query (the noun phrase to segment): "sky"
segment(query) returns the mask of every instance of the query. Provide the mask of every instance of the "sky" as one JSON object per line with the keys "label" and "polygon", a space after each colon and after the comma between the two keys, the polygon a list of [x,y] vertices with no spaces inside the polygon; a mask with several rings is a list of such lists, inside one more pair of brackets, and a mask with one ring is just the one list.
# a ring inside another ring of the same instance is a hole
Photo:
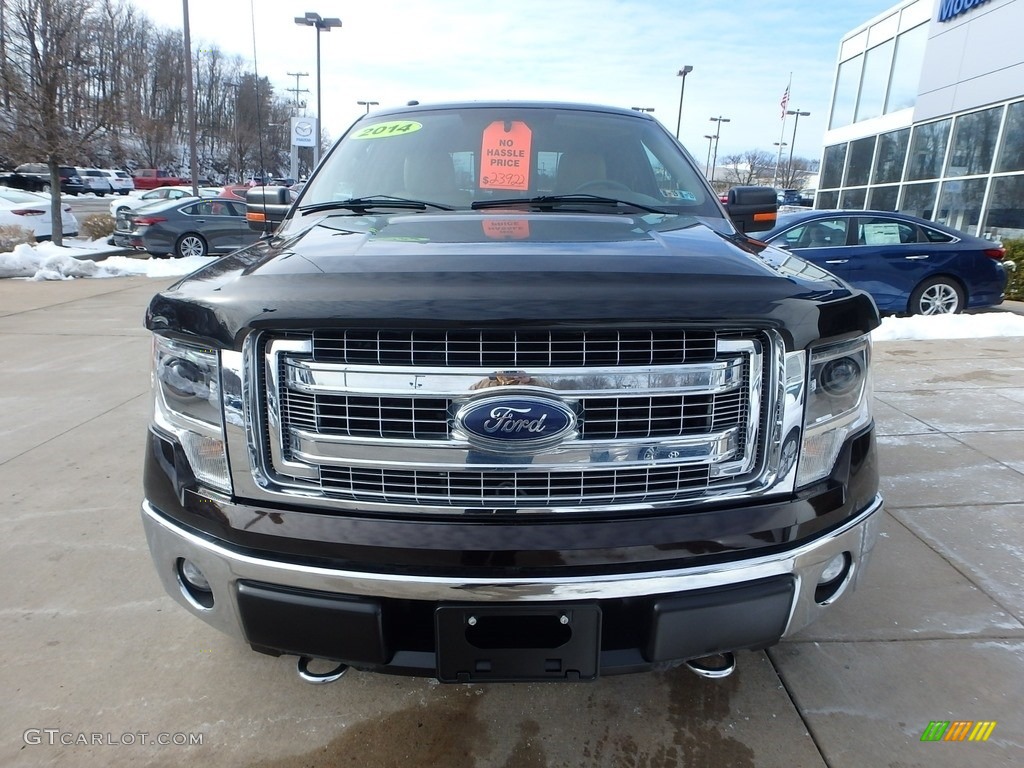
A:
{"label": "sky", "polygon": [[[138,276],[164,279],[188,274],[216,260],[219,257],[196,257],[177,259],[136,258],[129,256],[104,256],[109,247],[103,240],[88,241],[74,239],[67,241],[71,247],[59,247],[50,242],[31,245],[18,245],[12,252],[0,253],[0,278],[18,279],[24,282]],[[873,341],[957,339],[991,337],[1024,337],[1024,315],[998,309],[981,313],[937,316],[884,317],[881,326],[872,332]]]}
{"label": "sky", "polygon": [[[712,145],[706,138],[720,125],[718,158],[755,149],[777,152],[774,142],[790,143],[796,156],[820,159],[840,40],[845,33],[887,11],[897,0],[729,0],[379,0],[368,2],[329,0],[192,0],[188,7],[193,48],[214,44],[227,55],[240,55],[284,95],[296,86],[295,71],[309,74],[300,80],[311,116],[316,108],[316,30],[294,24],[294,17],[313,11],[325,18],[341,18],[342,28],[320,33],[323,125],[334,139],[366,111],[357,101],[377,101],[383,107],[457,100],[510,99],[558,100],[655,109],[653,115],[675,134],[683,79],[676,73],[687,64],[694,68],[685,78],[680,137],[692,154],[705,162]],[[183,4],[166,0],[130,0],[159,27],[182,29]],[[812,113],[800,119],[794,141],[792,116],[782,126],[780,102],[792,76],[789,108]],[[728,123],[711,122],[716,116],[730,119]]]}

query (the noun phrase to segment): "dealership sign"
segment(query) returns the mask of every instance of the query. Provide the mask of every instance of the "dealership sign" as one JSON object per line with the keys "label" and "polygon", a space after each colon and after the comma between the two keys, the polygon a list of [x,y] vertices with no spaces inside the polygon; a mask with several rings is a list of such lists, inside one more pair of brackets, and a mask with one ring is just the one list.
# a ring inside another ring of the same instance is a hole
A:
{"label": "dealership sign", "polygon": [[939,22],[946,22],[967,11],[988,2],[988,0],[940,0],[939,14],[938,19]]}
{"label": "dealership sign", "polygon": [[315,146],[317,134],[316,124],[317,122],[315,118],[303,117],[291,117],[291,142],[292,146],[301,147],[310,147]]}

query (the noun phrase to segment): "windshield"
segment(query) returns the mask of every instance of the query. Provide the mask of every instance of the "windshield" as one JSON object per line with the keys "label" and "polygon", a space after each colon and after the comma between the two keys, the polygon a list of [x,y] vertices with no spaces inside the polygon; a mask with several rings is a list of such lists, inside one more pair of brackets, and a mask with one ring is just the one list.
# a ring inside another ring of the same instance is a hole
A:
{"label": "windshield", "polygon": [[604,206],[602,200],[628,203],[661,213],[718,218],[723,215],[700,173],[659,123],[637,116],[563,107],[510,105],[506,106],[461,106],[411,112],[404,115],[375,115],[356,123],[333,150],[305,190],[298,209],[322,210],[331,203],[352,200],[398,199],[423,202],[430,206],[456,209],[485,208],[507,202],[512,208],[541,198],[550,206],[552,198],[569,197],[566,206]]}

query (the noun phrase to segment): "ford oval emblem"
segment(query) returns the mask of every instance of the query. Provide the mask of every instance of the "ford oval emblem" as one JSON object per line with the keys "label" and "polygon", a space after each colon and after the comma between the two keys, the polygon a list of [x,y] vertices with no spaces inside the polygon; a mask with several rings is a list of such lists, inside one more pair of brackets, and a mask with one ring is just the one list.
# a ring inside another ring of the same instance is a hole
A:
{"label": "ford oval emblem", "polygon": [[577,421],[575,413],[569,405],[558,400],[540,397],[507,395],[477,399],[462,406],[457,412],[455,418],[456,430],[472,444],[497,452],[514,453],[528,453],[556,444],[574,435]]}

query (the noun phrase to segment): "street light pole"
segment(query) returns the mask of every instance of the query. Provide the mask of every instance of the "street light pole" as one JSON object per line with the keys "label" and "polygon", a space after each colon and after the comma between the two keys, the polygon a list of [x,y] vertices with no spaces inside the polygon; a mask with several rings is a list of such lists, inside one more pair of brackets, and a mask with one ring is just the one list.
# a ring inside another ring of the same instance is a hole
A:
{"label": "street light pole", "polygon": [[778,147],[775,168],[773,175],[773,187],[777,186],[779,167],[781,163],[781,155],[784,147],[789,145],[785,142],[774,142],[773,145]]}
{"label": "street light pole", "polygon": [[321,53],[320,32],[329,31],[333,28],[342,26],[341,20],[337,18],[323,18],[316,12],[306,12],[303,17],[293,17],[297,25],[314,27],[317,32],[316,46],[317,112],[316,120],[317,124],[317,134],[314,146],[314,165],[318,164],[321,153],[322,120],[321,87]]}
{"label": "street light pole", "polygon": [[712,143],[718,140],[718,135],[706,135],[703,137],[709,140],[709,144],[705,172],[705,177],[707,178],[709,174],[710,170],[711,157],[712,151]]}
{"label": "street light pole", "polygon": [[731,119],[719,116],[717,117],[711,117],[709,121],[716,122],[716,132],[714,138],[714,157],[712,161],[710,172],[710,180],[713,184],[714,179],[715,167],[717,163],[717,154],[719,137],[721,132],[721,124],[726,123],[731,121]]}
{"label": "street light pole", "polygon": [[677,126],[675,134],[676,139],[679,140],[680,134],[682,108],[685,85],[686,75],[693,71],[693,65],[685,65],[682,69],[678,70],[677,75],[682,78],[679,102],[679,106],[677,120]]}
{"label": "street light pole", "polygon": [[359,105],[365,106],[366,110],[366,114],[369,114],[370,108],[372,106],[380,105],[378,101],[367,101],[361,100],[356,102]]}
{"label": "street light pole", "polygon": [[787,184],[793,184],[793,179],[792,175],[793,171],[793,154],[798,123],[801,116],[809,116],[811,112],[796,110],[787,110],[786,115],[795,115],[793,130],[793,135],[791,140],[788,166],[787,171]]}

